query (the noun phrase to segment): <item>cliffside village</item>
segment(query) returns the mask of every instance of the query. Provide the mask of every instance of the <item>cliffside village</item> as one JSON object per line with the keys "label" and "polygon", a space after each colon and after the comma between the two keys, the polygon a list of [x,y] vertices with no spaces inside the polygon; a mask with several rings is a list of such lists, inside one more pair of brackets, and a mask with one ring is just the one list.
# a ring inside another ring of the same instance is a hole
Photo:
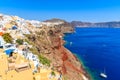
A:
{"label": "cliffside village", "polygon": [[[29,27],[27,26],[30,26],[38,28],[42,27],[44,25],[48,26],[52,25],[56,25],[61,24],[61,22],[53,23],[46,22],[42,22],[31,20],[25,20],[19,17],[15,16],[11,16],[0,14],[0,80],[62,80],[62,75],[56,71],[51,68],[44,65],[40,62],[38,55],[36,55],[29,50],[29,48],[34,47],[28,43],[29,42],[23,41],[24,42],[20,45],[19,46],[16,42],[17,39],[24,39],[26,34],[30,34]],[[9,33],[13,40],[12,43],[9,43],[4,40],[3,35],[7,33]],[[35,31],[34,29],[32,33],[34,34],[34,30]],[[38,30],[37,28],[36,30]]]}

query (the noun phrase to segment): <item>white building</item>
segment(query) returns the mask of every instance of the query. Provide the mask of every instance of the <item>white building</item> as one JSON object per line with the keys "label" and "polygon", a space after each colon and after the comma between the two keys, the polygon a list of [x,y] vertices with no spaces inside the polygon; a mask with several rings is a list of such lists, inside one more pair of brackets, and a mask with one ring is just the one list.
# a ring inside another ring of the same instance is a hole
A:
{"label": "white building", "polygon": [[1,35],[0,37],[0,46],[4,46],[5,42],[2,37]]}

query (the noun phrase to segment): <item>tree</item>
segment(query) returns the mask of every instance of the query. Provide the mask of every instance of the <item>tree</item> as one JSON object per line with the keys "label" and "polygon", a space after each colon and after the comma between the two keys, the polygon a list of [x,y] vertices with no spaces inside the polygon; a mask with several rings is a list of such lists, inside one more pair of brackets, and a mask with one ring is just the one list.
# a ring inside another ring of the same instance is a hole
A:
{"label": "tree", "polygon": [[5,41],[5,42],[9,43],[12,43],[13,39],[9,33],[6,33],[2,35],[2,36]]}
{"label": "tree", "polygon": [[55,76],[55,72],[53,70],[51,73],[52,76]]}
{"label": "tree", "polygon": [[20,45],[24,44],[23,43],[23,40],[21,39],[17,39],[16,42]]}

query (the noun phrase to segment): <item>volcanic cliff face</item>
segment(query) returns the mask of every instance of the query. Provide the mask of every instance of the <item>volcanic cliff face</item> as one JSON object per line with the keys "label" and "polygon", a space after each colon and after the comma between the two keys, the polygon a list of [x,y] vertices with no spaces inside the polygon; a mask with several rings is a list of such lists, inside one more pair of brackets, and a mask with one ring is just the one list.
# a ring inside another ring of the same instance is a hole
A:
{"label": "volcanic cliff face", "polygon": [[17,38],[16,37],[21,39],[28,43],[31,47],[28,47],[31,52],[38,55],[39,59],[42,58],[39,56],[45,57],[39,62],[46,66],[45,64],[47,63],[47,67],[53,69],[53,70],[57,70],[61,75],[62,73],[63,79],[61,80],[88,80],[87,76],[86,78],[86,73],[83,69],[81,64],[77,58],[68,50],[63,46],[64,44],[64,40],[62,39],[64,35],[63,33],[70,33],[74,31],[74,30],[73,26],[69,23],[63,20],[57,19],[48,20],[43,22],[37,21],[31,20],[33,21],[27,20],[25,20],[17,16],[0,15],[0,27],[3,31],[8,30],[8,31],[12,29],[14,26],[18,29],[16,30],[12,30],[10,33],[10,34],[13,38]]}
{"label": "volcanic cliff face", "polygon": [[[83,76],[87,73],[83,70],[82,66],[77,58],[69,51],[65,48],[64,49],[63,43],[64,45],[64,40],[61,38],[65,35],[63,33],[73,32],[74,29],[72,28],[74,27],[70,26],[72,25],[66,22],[61,23],[63,24],[48,26],[45,25],[40,28],[37,28],[37,32],[36,30],[35,34],[29,34],[31,35],[27,38],[34,43],[34,46],[37,50],[39,56],[41,54],[48,58],[51,62],[50,66],[62,74],[64,79],[67,80],[85,80],[88,78],[84,79]],[[32,28],[31,32],[33,30]],[[49,20],[48,22],[50,22]]]}

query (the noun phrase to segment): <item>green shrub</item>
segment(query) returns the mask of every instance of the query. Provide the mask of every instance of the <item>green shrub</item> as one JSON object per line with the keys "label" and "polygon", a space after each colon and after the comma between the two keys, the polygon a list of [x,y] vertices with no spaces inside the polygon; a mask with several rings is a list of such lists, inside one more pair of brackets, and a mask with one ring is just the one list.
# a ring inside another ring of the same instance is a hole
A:
{"label": "green shrub", "polygon": [[43,65],[50,66],[50,60],[49,60],[45,57],[43,55],[39,55],[40,64],[41,62]]}
{"label": "green shrub", "polygon": [[55,76],[55,72],[53,70],[51,73],[52,76]]}
{"label": "green shrub", "polygon": [[13,43],[12,42],[13,39],[9,33],[6,33],[2,35],[2,36],[5,41],[5,42],[9,43]]}
{"label": "green shrub", "polygon": [[24,44],[23,43],[23,40],[21,39],[17,39],[16,42],[20,45]]}
{"label": "green shrub", "polygon": [[38,50],[34,47],[32,47],[31,49],[30,47],[30,51],[34,54],[38,54],[37,55],[39,54]]}

